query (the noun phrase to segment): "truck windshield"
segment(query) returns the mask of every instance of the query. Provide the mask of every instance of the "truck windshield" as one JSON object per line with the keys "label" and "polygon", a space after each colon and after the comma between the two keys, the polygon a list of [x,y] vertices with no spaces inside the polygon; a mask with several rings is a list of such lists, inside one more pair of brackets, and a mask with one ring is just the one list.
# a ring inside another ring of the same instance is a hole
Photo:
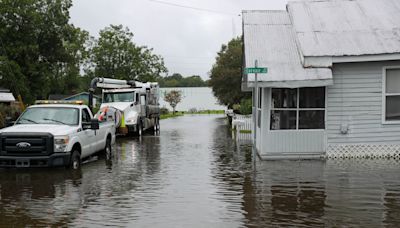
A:
{"label": "truck windshield", "polygon": [[104,98],[103,102],[105,103],[118,102],[133,102],[134,100],[134,92],[119,92],[117,93],[104,93]]}
{"label": "truck windshield", "polygon": [[19,118],[15,124],[50,124],[71,125],[79,125],[79,109],[74,108],[44,107],[38,107],[34,108],[28,108]]}

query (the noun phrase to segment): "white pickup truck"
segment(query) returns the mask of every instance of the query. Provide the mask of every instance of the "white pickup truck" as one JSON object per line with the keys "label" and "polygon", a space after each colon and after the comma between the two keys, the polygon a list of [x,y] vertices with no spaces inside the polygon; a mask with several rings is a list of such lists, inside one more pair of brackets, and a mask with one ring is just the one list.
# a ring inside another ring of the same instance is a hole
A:
{"label": "white pickup truck", "polygon": [[111,154],[111,146],[115,141],[115,121],[106,121],[99,123],[98,119],[93,119],[92,111],[85,105],[61,104],[40,104],[31,106],[25,110],[13,125],[0,130],[0,167],[44,167],[63,166],[75,169],[80,169],[82,159],[86,158],[99,151],[103,151],[107,154]]}

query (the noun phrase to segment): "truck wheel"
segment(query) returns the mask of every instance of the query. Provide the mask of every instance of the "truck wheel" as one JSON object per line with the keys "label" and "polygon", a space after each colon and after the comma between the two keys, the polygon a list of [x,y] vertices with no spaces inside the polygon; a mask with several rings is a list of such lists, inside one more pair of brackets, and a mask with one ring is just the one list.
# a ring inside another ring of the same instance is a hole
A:
{"label": "truck wheel", "polygon": [[107,160],[111,160],[112,152],[111,144],[111,140],[109,139],[107,139],[106,144],[104,151],[105,159]]}
{"label": "truck wheel", "polygon": [[138,136],[142,136],[143,132],[143,130],[142,121],[140,120],[139,119],[138,124],[137,128],[139,128],[137,130]]}
{"label": "truck wheel", "polygon": [[159,133],[160,129],[160,119],[158,116],[157,121],[157,130]]}
{"label": "truck wheel", "polygon": [[73,170],[77,170],[81,168],[81,160],[79,152],[76,150],[74,150],[71,156],[71,158],[69,168]]}

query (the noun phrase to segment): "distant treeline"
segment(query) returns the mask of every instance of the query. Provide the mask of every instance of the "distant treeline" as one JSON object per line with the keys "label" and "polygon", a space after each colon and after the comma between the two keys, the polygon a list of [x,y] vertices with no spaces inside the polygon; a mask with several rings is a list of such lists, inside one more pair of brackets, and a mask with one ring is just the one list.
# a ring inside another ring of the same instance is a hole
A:
{"label": "distant treeline", "polygon": [[161,87],[165,88],[166,87],[207,87],[208,85],[208,81],[204,81],[200,76],[196,76],[184,77],[180,74],[176,73],[172,75],[164,77],[158,79],[160,86]]}

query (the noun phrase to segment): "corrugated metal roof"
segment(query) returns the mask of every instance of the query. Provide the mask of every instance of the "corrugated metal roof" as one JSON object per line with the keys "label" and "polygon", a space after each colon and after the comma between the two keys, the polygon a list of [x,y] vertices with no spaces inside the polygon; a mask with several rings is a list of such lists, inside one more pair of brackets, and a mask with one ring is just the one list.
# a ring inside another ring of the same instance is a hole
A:
{"label": "corrugated metal roof", "polygon": [[0,92],[0,102],[14,102],[15,100],[15,99],[12,93],[4,93]]}
{"label": "corrugated metal roof", "polygon": [[289,2],[287,7],[293,23],[298,39],[299,45],[304,56],[354,56],[378,54],[387,54],[400,53],[400,0],[309,0],[305,1]]}
{"label": "corrugated metal roof", "polygon": [[[306,81],[308,86],[317,86],[328,85],[332,83],[332,71],[328,68],[303,68],[300,55],[296,43],[296,35],[290,22],[289,16],[286,11],[243,11],[244,35],[244,39],[246,67],[253,67],[257,58],[260,67],[268,67],[268,74],[259,74],[259,81],[263,81],[262,86],[269,87],[297,87],[304,86]],[[254,81],[254,76],[248,76],[248,82]]]}

